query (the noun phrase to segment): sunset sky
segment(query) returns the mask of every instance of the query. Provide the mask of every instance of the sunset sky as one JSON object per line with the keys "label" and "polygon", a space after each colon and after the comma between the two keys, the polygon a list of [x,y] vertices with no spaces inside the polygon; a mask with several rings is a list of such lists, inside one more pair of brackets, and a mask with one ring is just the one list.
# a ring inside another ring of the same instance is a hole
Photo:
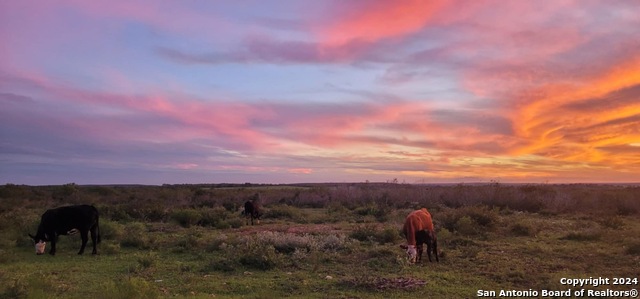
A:
{"label": "sunset sky", "polygon": [[271,183],[397,181],[409,183],[508,182],[543,183],[640,182],[640,4],[636,1],[342,1],[247,1],[146,1],[22,0],[0,1],[0,183],[39,185],[56,184]]}

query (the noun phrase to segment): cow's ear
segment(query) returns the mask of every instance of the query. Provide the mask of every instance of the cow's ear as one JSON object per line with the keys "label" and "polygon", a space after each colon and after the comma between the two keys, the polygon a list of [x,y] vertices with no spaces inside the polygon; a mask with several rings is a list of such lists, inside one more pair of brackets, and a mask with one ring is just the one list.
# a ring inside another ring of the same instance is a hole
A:
{"label": "cow's ear", "polygon": [[28,235],[32,240],[34,243],[37,243],[37,241],[36,237],[32,235],[29,233],[28,234]]}

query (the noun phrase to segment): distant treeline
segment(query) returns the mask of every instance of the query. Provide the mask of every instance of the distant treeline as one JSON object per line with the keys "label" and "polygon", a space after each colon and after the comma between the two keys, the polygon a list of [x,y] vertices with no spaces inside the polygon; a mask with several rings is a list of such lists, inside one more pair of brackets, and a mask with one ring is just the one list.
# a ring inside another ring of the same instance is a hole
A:
{"label": "distant treeline", "polygon": [[351,210],[367,208],[383,212],[388,209],[425,207],[435,209],[440,207],[455,208],[470,206],[479,206],[525,212],[557,214],[568,213],[582,213],[616,215],[640,214],[640,186],[631,184],[504,184],[497,183],[473,184],[428,185],[387,183],[329,183],[280,185],[262,184],[183,184],[155,186],[141,185],[79,185],[71,183],[66,185],[44,186],[34,186],[7,184],[0,187],[0,209],[4,209],[8,204],[19,205],[38,202],[42,207],[51,207],[63,204],[88,203],[99,205],[129,205],[144,206],[161,204],[164,208],[223,207],[230,211],[240,209],[243,201],[258,194],[262,205],[268,206],[286,205],[301,208],[345,208]]}

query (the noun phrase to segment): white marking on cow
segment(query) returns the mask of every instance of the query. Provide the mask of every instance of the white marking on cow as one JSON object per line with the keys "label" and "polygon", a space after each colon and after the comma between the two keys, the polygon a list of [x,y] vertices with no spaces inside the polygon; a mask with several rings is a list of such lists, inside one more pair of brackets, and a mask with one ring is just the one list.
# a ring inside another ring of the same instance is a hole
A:
{"label": "white marking on cow", "polygon": [[73,235],[79,232],[79,230],[75,228],[72,229],[68,231],[67,232],[68,235]]}
{"label": "white marking on cow", "polygon": [[417,253],[416,246],[414,245],[409,245],[408,244],[406,253],[407,253],[410,263],[415,263],[417,260]]}
{"label": "white marking on cow", "polygon": [[41,241],[35,244],[35,246],[36,254],[40,255],[45,253],[46,243],[47,242]]}

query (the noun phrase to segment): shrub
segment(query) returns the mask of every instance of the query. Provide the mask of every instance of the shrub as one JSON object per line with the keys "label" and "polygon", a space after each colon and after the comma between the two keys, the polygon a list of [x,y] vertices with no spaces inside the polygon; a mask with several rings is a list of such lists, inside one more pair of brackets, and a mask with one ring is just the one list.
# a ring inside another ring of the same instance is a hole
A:
{"label": "shrub", "polygon": [[395,228],[391,227],[387,227],[384,229],[375,234],[375,238],[380,244],[393,243],[394,243],[398,242],[401,238],[400,232]]}
{"label": "shrub", "polygon": [[534,236],[537,232],[537,230],[531,225],[527,223],[521,222],[516,222],[518,223],[514,223],[511,227],[510,230],[514,235],[519,236]]}
{"label": "shrub", "polygon": [[115,240],[121,238],[124,233],[124,225],[117,222],[105,219],[100,221],[100,235],[102,239],[111,240]]}
{"label": "shrub", "polygon": [[200,242],[201,238],[200,234],[196,233],[190,233],[188,234],[180,237],[180,239],[176,242],[175,246],[179,247],[178,248],[178,251],[181,252],[187,250],[191,250],[195,248],[199,248],[200,246]]}
{"label": "shrub", "polygon": [[499,221],[499,214],[498,209],[490,209],[486,206],[469,206],[461,209],[460,211],[462,215],[468,216],[478,225],[483,227],[490,228],[496,225]]}
{"label": "shrub", "polygon": [[401,238],[400,231],[393,227],[385,227],[384,229],[380,229],[374,224],[367,224],[363,225],[359,225],[351,232],[350,237],[359,241],[367,241],[376,242],[382,244],[390,243],[394,243],[398,242]]}
{"label": "shrub", "polygon": [[200,218],[197,223],[198,225],[203,226],[212,226],[218,228],[229,228],[225,221],[228,215],[227,211],[221,207],[216,207],[218,208],[213,208],[202,210],[200,214],[201,214]]}
{"label": "shrub", "polygon": [[478,233],[478,225],[468,216],[464,216],[457,221],[455,225],[455,230],[459,233],[465,235],[474,235]]}
{"label": "shrub", "polygon": [[103,241],[100,245],[100,252],[106,254],[118,254],[120,251],[121,245],[118,243],[108,243]]}
{"label": "shrub", "polygon": [[125,225],[125,231],[127,232],[123,237],[120,242],[121,246],[126,247],[130,247],[134,248],[145,249],[149,247],[146,227],[142,223],[136,222]]}
{"label": "shrub", "polygon": [[290,206],[284,205],[278,205],[272,207],[266,211],[264,216],[265,218],[276,219],[302,220],[305,217],[302,217],[300,210]]}
{"label": "shrub", "polygon": [[624,226],[624,222],[622,218],[618,216],[611,216],[607,217],[604,217],[600,218],[600,224],[605,227],[608,228],[616,230],[620,229]]}
{"label": "shrub", "polygon": [[217,235],[212,238],[206,240],[206,246],[205,244],[206,249],[208,252],[217,251],[221,250],[226,244],[228,238],[227,236],[223,234],[218,234],[220,235]]}
{"label": "shrub", "polygon": [[209,272],[231,272],[235,271],[236,266],[233,260],[229,259],[225,257],[217,257],[212,259],[206,264],[202,270],[202,272],[208,273]]}
{"label": "shrub", "polygon": [[627,254],[634,255],[640,255],[640,242],[636,242],[627,247],[626,252]]}
{"label": "shrub", "polygon": [[349,241],[345,235],[332,235],[334,234],[325,236],[320,240],[319,245],[321,250],[326,251],[333,251],[342,250],[349,247],[350,244]]}
{"label": "shrub", "polygon": [[181,209],[183,210],[178,210],[171,213],[171,219],[175,220],[180,226],[187,228],[198,223],[201,219],[201,215],[198,211],[191,209]]}
{"label": "shrub", "polygon": [[226,221],[220,221],[216,223],[215,226],[216,229],[227,229],[231,227],[231,225]]}
{"label": "shrub", "polygon": [[158,259],[157,254],[152,253],[139,256],[138,257],[137,261],[140,268],[144,270],[153,267],[156,263]]}
{"label": "shrub", "polygon": [[350,233],[350,237],[359,241],[373,241],[374,237],[376,233],[376,226],[374,225],[359,225]]}
{"label": "shrub", "polygon": [[278,265],[279,259],[275,249],[272,245],[261,244],[252,242],[248,243],[250,244],[246,244],[237,250],[238,255],[237,259],[240,264],[247,267],[259,270],[269,270],[273,269]]}
{"label": "shrub", "polygon": [[451,232],[454,231],[466,235],[472,235],[481,234],[488,230],[492,229],[500,223],[500,213],[497,207],[492,209],[486,206],[466,206],[456,209],[446,208],[441,210],[437,215],[432,215],[436,224],[437,224]]}
{"label": "shrub", "polygon": [[562,240],[583,241],[592,241],[599,240],[602,234],[598,231],[592,230],[591,231],[573,232],[569,233],[563,237],[559,238]]}
{"label": "shrub", "polygon": [[440,244],[444,244],[448,242],[452,237],[453,234],[447,229],[445,228],[441,228],[437,233],[437,239]]}
{"label": "shrub", "polygon": [[391,207],[380,204],[371,204],[356,208],[354,211],[357,215],[364,216],[373,216],[378,222],[383,222],[387,221],[392,211]]}
{"label": "shrub", "polygon": [[238,228],[242,227],[243,223],[244,223],[243,220],[242,220],[238,218],[234,218],[226,221],[232,229],[233,228]]}

